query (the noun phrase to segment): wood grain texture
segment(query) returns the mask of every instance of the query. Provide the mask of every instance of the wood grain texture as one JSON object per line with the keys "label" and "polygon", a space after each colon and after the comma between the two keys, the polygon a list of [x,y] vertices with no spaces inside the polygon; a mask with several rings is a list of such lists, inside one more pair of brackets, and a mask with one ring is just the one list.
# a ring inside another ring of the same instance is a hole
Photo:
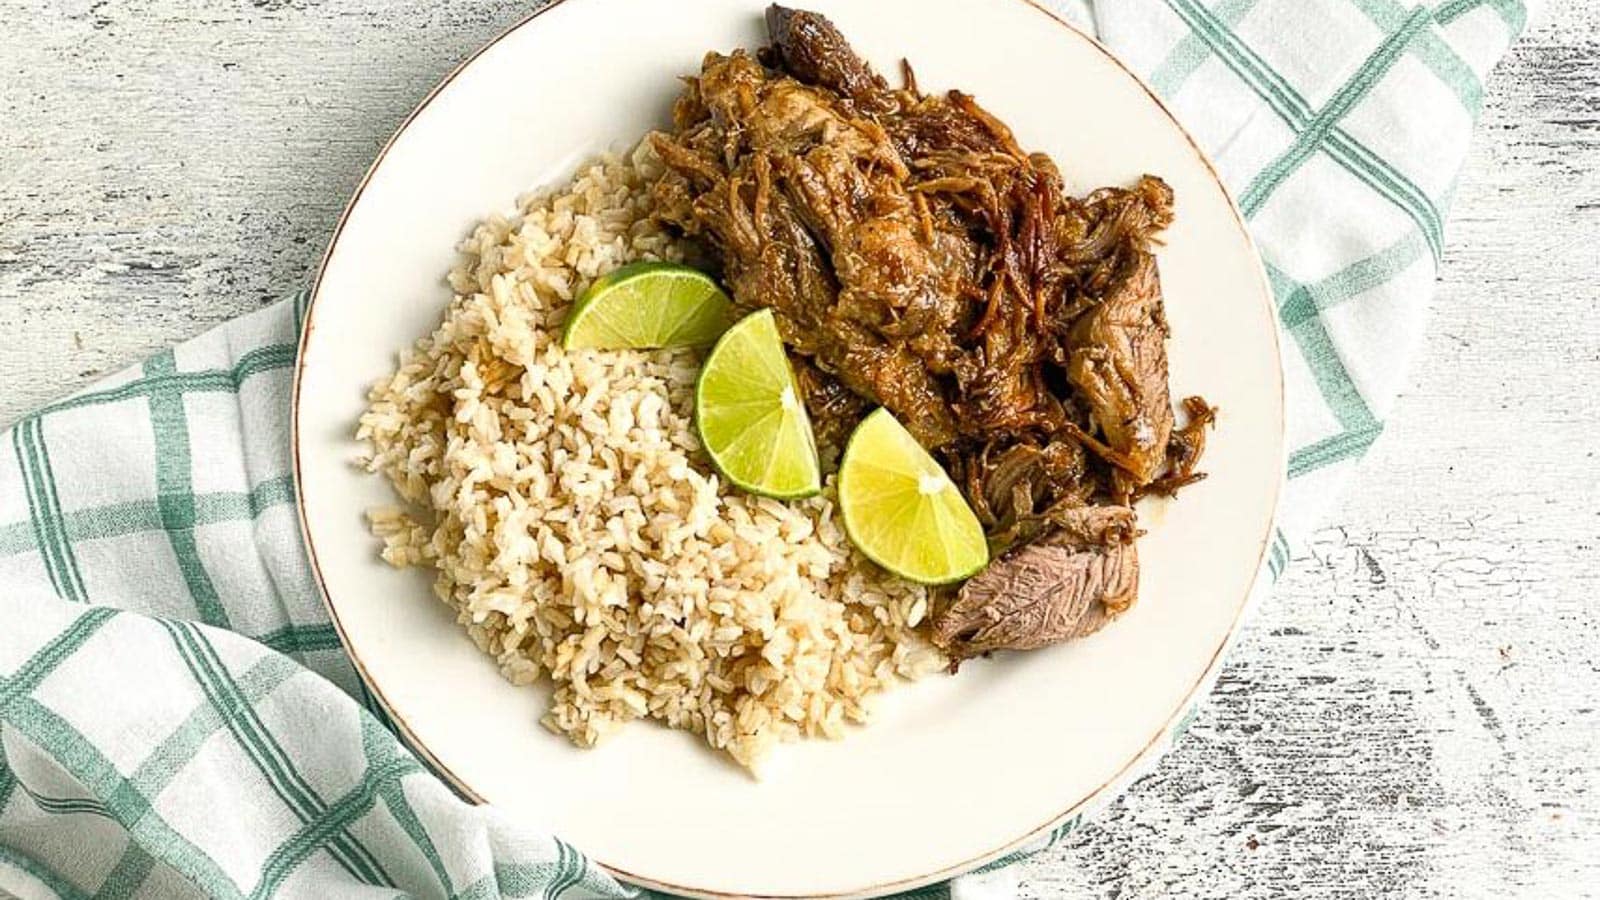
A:
{"label": "wood grain texture", "polygon": [[[1353,491],[1250,624],[1208,707],[1178,749],[1093,825],[1016,870],[1025,897],[1289,896],[1600,897],[1600,467],[1595,448],[1600,422],[1600,319],[1594,313],[1600,279],[1600,3],[1554,0],[1491,83],[1486,115],[1455,205],[1436,310],[1408,392]],[[524,3],[493,0],[252,0],[0,0],[0,422],[230,317],[261,307],[309,277],[346,197],[391,129],[453,63],[524,12]]]}

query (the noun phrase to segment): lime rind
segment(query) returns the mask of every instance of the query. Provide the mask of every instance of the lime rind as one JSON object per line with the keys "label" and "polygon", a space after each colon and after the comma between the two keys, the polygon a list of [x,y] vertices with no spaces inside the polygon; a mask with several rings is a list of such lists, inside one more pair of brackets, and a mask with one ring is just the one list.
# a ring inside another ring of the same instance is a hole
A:
{"label": "lime rind", "polygon": [[784,500],[812,496],[821,490],[820,466],[812,430],[803,405],[798,401],[799,390],[770,309],[748,315],[727,330],[708,354],[696,384],[696,425],[702,444],[720,473],[735,486],[752,493]]}
{"label": "lime rind", "polygon": [[629,264],[597,279],[574,304],[562,331],[562,346],[567,349],[655,349],[712,345],[732,322],[732,304],[724,292],[704,272],[679,264],[649,261]]}
{"label": "lime rind", "polygon": [[[846,445],[838,479],[839,503],[847,536],[864,555],[895,575],[924,584],[945,584],[963,580],[979,572],[989,561],[987,543],[975,514],[935,460],[886,409],[877,409],[859,424]],[[931,494],[922,488],[934,478],[940,482]]]}

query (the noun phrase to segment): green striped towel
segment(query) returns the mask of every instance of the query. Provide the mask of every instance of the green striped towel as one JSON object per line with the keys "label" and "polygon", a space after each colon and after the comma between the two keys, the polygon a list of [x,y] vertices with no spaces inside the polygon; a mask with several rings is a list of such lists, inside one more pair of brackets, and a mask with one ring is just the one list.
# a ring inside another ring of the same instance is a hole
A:
{"label": "green striped towel", "polygon": [[[212,332],[14,424],[0,459],[0,811],[0,892],[23,897],[560,897],[631,895],[573,849],[536,827],[460,801],[395,740],[344,657],[307,572],[296,524],[288,456],[288,402],[299,303],[285,303]],[[1423,322],[1442,248],[1444,219],[1490,70],[1526,21],[1519,0],[1120,0],[1060,0],[1157,88],[1211,154],[1251,223],[1275,288],[1284,331],[1292,418],[1291,486],[1269,565],[1274,577],[1287,562],[1290,537],[1307,529],[1379,432]],[[918,896],[1004,896],[1015,890],[1012,871],[999,864]]]}

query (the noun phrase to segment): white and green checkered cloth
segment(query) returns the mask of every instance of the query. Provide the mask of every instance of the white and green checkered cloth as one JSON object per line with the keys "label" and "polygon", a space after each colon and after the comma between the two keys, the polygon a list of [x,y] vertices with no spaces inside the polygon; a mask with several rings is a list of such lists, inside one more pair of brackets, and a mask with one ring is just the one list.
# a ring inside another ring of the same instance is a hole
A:
{"label": "white and green checkered cloth", "polygon": [[[0,892],[26,898],[367,897],[453,898],[631,896],[558,839],[461,801],[397,742],[346,661],[308,572],[298,535],[288,454],[288,402],[300,304],[288,302],[230,324],[16,423],[0,446],[0,846]],[[1106,0],[1059,0],[1156,87],[1203,145],[1238,198],[1267,262],[1284,330],[1292,424],[1289,492],[1269,564],[1274,577],[1284,568],[1291,537],[1310,526],[1379,432],[1420,332],[1441,254],[1444,219],[1491,69],[1525,22],[1520,0]],[[1011,873],[1001,865],[916,896],[1003,896],[1014,890]]]}

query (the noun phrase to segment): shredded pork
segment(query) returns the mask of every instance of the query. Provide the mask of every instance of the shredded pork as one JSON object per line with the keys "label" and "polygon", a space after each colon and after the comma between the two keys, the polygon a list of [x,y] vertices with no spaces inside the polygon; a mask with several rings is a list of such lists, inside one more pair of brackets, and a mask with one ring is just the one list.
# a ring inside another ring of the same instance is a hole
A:
{"label": "shredded pork", "polygon": [[662,220],[713,248],[737,304],[774,310],[824,442],[837,442],[874,404],[886,407],[938,456],[964,492],[988,534],[997,561],[943,603],[933,620],[934,639],[956,659],[1000,649],[1025,649],[1090,633],[1132,604],[1137,592],[1135,500],[1148,493],[1169,493],[1203,476],[1194,470],[1214,411],[1198,398],[1185,402],[1190,423],[1177,427],[1168,384],[1167,327],[1154,249],[1173,216],[1174,193],[1156,176],[1074,198],[1048,156],[1024,151],[1006,125],[961,91],[925,95],[907,66],[904,86],[895,88],[866,64],[826,17],[773,5],[766,16],[772,44],[758,53],[709,54],[675,106],[673,130],[650,138],[669,171],[654,187]]}

